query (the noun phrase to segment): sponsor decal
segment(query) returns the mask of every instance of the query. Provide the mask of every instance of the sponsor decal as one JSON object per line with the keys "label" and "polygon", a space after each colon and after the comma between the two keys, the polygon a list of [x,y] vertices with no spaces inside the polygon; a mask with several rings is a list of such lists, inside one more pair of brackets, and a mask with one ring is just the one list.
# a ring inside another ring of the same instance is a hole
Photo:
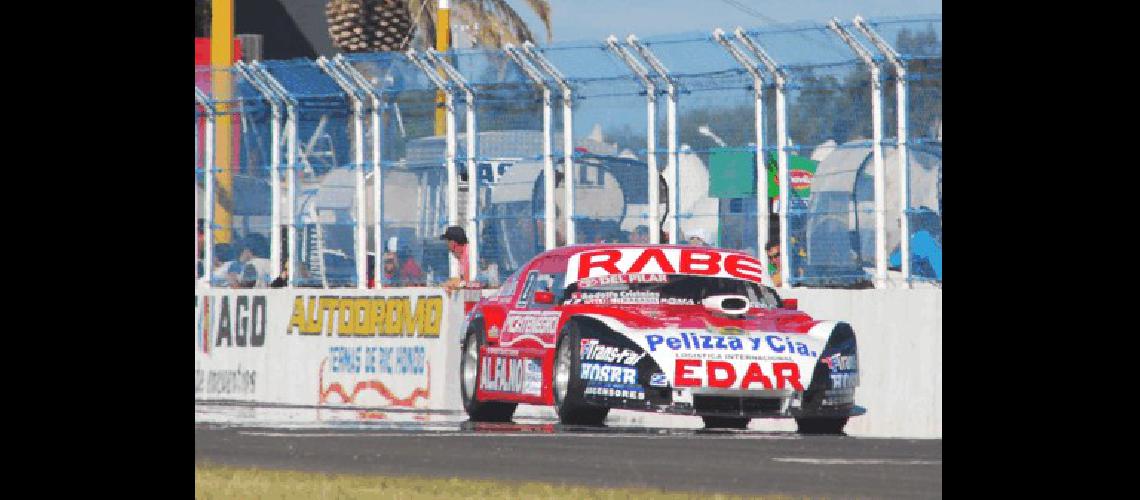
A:
{"label": "sponsor decal", "polygon": [[668,305],[695,305],[694,300],[686,298],[661,297],[659,292],[643,291],[608,291],[590,293],[576,292],[572,293],[566,304],[642,304],[657,305],[661,304]]}
{"label": "sponsor decal", "polygon": [[[430,399],[430,369],[424,346],[359,346],[339,345],[328,347],[328,354],[320,363],[318,375],[318,404],[373,405],[404,407],[424,406]],[[410,394],[404,398],[394,393],[393,385],[413,386]]]}
{"label": "sponsor decal", "polygon": [[196,318],[196,350],[200,351],[205,354],[209,354],[210,344],[210,305],[211,297],[206,296],[200,297],[195,296]]}
{"label": "sponsor decal", "polygon": [[857,371],[858,367],[856,355],[842,355],[837,353],[821,359],[821,362],[828,366],[831,371],[836,373],[841,372]]}
{"label": "sponsor decal", "polygon": [[627,365],[633,366],[647,354],[644,353],[638,353],[631,349],[600,344],[598,339],[581,339],[580,359],[587,361],[597,361]]}
{"label": "sponsor decal", "polygon": [[649,247],[594,250],[579,252],[568,259],[567,284],[591,278],[606,276],[644,274],[686,274],[740,279],[760,283],[762,268],[759,261],[747,255],[699,248],[657,248]]}
{"label": "sponsor decal", "polygon": [[859,376],[857,372],[852,373],[831,373],[830,376],[832,384],[831,387],[834,389],[855,389],[859,384]]}
{"label": "sponsor decal", "polygon": [[287,329],[288,335],[355,337],[404,337],[439,338],[443,307],[442,296],[423,296],[348,297],[326,296],[299,296],[295,298],[291,317]]}
{"label": "sponsor decal", "polygon": [[607,364],[603,363],[583,362],[581,365],[580,375],[583,380],[603,382],[610,382],[623,384],[636,385],[636,379],[637,371],[635,367]]}
{"label": "sponsor decal", "polygon": [[562,311],[510,311],[504,322],[502,332],[503,341],[507,346],[523,338],[530,338],[536,340],[545,345],[554,345],[556,330]]}
{"label": "sponsor decal", "polygon": [[777,354],[807,356],[812,357],[817,355],[805,342],[795,341],[791,337],[777,334],[772,334],[754,337],[727,336],[684,332],[673,334],[650,334],[645,337],[649,351],[667,350],[674,351],[682,350],[711,351],[747,351],[756,352],[761,351]]}
{"label": "sponsor decal", "polygon": [[525,307],[535,286],[535,282],[537,281],[538,271],[534,270],[529,272],[524,283],[522,290],[515,305],[516,308],[521,308]]}
{"label": "sponsor decal", "polygon": [[584,395],[627,399],[640,400],[645,400],[644,392],[640,386],[617,385],[605,384],[588,385],[584,390]]}
{"label": "sponsor decal", "polygon": [[807,190],[810,189],[812,181],[814,178],[814,172],[803,170],[789,170],[790,184],[793,189],[799,191]]}
{"label": "sponsor decal", "polygon": [[481,359],[480,389],[485,391],[508,392],[537,396],[541,393],[542,374],[541,359],[533,358],[516,358],[491,355],[487,355]]}
{"label": "sponsor decal", "polygon": [[637,371],[635,367],[605,363],[581,362],[580,377],[587,382],[584,395],[635,400],[645,400],[644,389],[637,383]]}
{"label": "sponsor decal", "polygon": [[737,370],[738,366],[726,361],[691,359],[675,359],[674,383],[676,387],[707,387],[731,389],[794,389],[798,391],[804,390],[798,365],[792,362],[780,362],[772,363],[769,373],[765,373],[760,364],[755,362],[749,362],[743,370]]}
{"label": "sponsor decal", "polygon": [[196,296],[196,346],[198,351],[209,354],[213,348],[224,347],[263,347],[266,341],[267,303],[265,296],[250,296],[242,295],[232,296],[225,295],[218,297]]}
{"label": "sponsor decal", "polygon": [[399,346],[393,347],[371,346],[330,346],[329,351],[327,368],[329,373],[369,373],[412,375],[424,375],[426,368],[426,349],[422,346]]}
{"label": "sponsor decal", "polygon": [[613,275],[592,277],[587,277],[580,280],[578,284],[581,289],[601,287],[609,285],[631,284],[644,283],[668,283],[668,278],[666,274],[623,274],[619,275]]}
{"label": "sponsor decal", "polygon": [[828,366],[831,380],[831,387],[834,389],[853,389],[859,385],[858,363],[856,355],[842,355],[838,353],[822,358],[821,362]]}
{"label": "sponsor decal", "polygon": [[651,375],[649,385],[653,387],[668,387],[668,381],[666,375],[663,373],[659,372]]}
{"label": "sponsor decal", "polygon": [[222,369],[218,370],[202,370],[196,366],[195,373],[195,395],[255,395],[257,370],[243,370],[239,363],[235,369],[231,370]]}

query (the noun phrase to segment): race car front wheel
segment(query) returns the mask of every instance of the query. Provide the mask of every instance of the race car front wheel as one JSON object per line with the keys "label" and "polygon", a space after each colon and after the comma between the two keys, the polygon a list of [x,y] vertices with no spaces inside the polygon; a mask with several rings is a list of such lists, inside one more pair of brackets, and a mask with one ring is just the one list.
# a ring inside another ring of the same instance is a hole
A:
{"label": "race car front wheel", "polygon": [[555,408],[563,424],[598,426],[603,424],[609,409],[604,407],[590,406],[584,403],[583,398],[585,383],[580,377],[580,353],[582,333],[580,325],[573,321],[568,321],[560,337],[554,359],[552,392]]}
{"label": "race car front wheel", "polygon": [[797,426],[797,431],[802,434],[815,434],[834,435],[843,434],[843,430],[848,420],[848,417],[832,417],[830,418],[796,418]]}
{"label": "race car front wheel", "polygon": [[482,333],[483,325],[481,320],[475,320],[469,327],[464,340],[460,368],[461,390],[464,408],[472,421],[483,422],[505,422],[510,421],[518,403],[490,402],[479,402],[476,397],[476,391],[479,378],[479,351],[484,342]]}

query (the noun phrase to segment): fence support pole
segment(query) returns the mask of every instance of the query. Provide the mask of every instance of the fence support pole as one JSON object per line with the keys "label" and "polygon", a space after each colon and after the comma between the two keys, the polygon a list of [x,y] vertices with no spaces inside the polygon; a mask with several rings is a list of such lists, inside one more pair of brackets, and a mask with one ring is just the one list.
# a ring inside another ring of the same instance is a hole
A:
{"label": "fence support pole", "polygon": [[208,97],[200,90],[195,87],[195,98],[205,110],[207,119],[205,130],[204,148],[205,194],[206,225],[204,239],[204,272],[206,276],[206,288],[212,288],[213,268],[213,226],[214,194],[214,137],[215,111]]}
{"label": "fence support pole", "polygon": [[295,205],[296,195],[296,164],[297,122],[296,101],[272,75],[259,62],[255,61],[249,67],[254,75],[258,76],[268,89],[275,93],[285,105],[286,112],[285,135],[286,150],[287,154],[286,201],[288,208],[286,216],[287,224],[288,266],[289,271],[288,286],[293,287],[299,274],[298,268],[299,258],[297,254]]}
{"label": "fence support pole", "polygon": [[271,110],[271,129],[270,182],[271,194],[270,201],[271,205],[270,216],[270,256],[272,277],[275,278],[281,274],[281,253],[280,208],[281,200],[279,170],[281,141],[280,124],[282,116],[277,96],[261,81],[256,76],[243,61],[236,61],[235,66],[245,79],[250,82],[267,101]]}
{"label": "fence support pole", "polygon": [[839,18],[833,18],[828,24],[829,28],[838,35],[869,68],[871,84],[872,138],[872,148],[874,175],[875,245],[875,288],[885,288],[887,277],[886,227],[885,216],[885,168],[882,152],[882,80],[879,66],[875,61],[869,50],[856,40],[840,23]]}
{"label": "fence support pole", "polygon": [[505,44],[504,51],[536,85],[542,90],[543,108],[543,143],[544,187],[544,232],[545,250],[551,250],[557,246],[555,232],[557,220],[555,214],[555,184],[552,153],[551,149],[552,133],[551,126],[552,114],[551,110],[552,102],[550,89],[537,69],[511,44]]}
{"label": "fence support pole", "polygon": [[646,89],[647,101],[647,140],[648,210],[650,244],[660,244],[659,189],[659,174],[656,161],[655,123],[656,119],[656,88],[647,71],[633,56],[627,49],[619,44],[616,36],[610,35],[606,41],[608,47],[621,61],[625,63],[638,78]]}
{"label": "fence support pole", "polygon": [[474,91],[467,81],[439,52],[430,49],[425,53],[431,61],[447,75],[448,79],[464,92],[466,127],[466,164],[468,176],[468,186],[466,231],[469,242],[467,251],[468,259],[468,273],[469,281],[477,281],[479,258],[479,236],[477,214],[478,201],[477,176],[477,131],[475,110],[476,104]]}
{"label": "fence support pole", "polygon": [[786,100],[786,88],[787,76],[781,67],[757,44],[752,40],[742,28],[737,27],[734,34],[766,68],[775,80],[776,94],[777,146],[779,197],[780,269],[782,279],[781,288],[790,288],[793,272],[790,268],[788,214],[790,206],[789,194],[788,147]]}
{"label": "fence support pole", "polygon": [[757,256],[761,263],[763,282],[770,286],[775,286],[768,270],[769,261],[765,246],[768,237],[769,227],[769,215],[767,171],[764,156],[763,77],[757,62],[752,59],[741,49],[725,37],[725,33],[722,29],[718,28],[713,31],[714,40],[725,48],[730,54],[753,78],[756,157],[757,235]]}
{"label": "fence support pole", "polygon": [[525,41],[523,45],[523,49],[533,62],[550,76],[559,86],[562,93],[564,178],[564,208],[566,220],[565,229],[565,243],[569,245],[575,243],[576,239],[574,194],[575,184],[573,165],[573,148],[572,135],[573,131],[572,118],[572,91],[563,75],[542,53],[537,51],[531,41]]}
{"label": "fence support pole", "polygon": [[[447,85],[435,70],[431,69],[423,59],[418,55],[414,49],[410,49],[404,53],[408,58],[444,95],[444,104],[446,111],[446,136],[445,165],[448,181],[447,201],[448,205],[448,226],[456,225],[458,221],[458,178],[455,161],[456,155],[456,137],[454,107],[454,97]],[[449,254],[449,277],[454,278],[459,276],[458,267],[458,261],[454,256]]]}
{"label": "fence support pole", "polygon": [[667,117],[667,168],[672,174],[675,184],[669,188],[669,205],[673,216],[669,220],[667,228],[670,244],[677,244],[680,239],[680,199],[681,187],[678,151],[677,106],[678,98],[677,83],[666,68],[651,50],[640,42],[635,35],[631,34],[627,37],[627,43],[635,48],[641,56],[666,84],[666,93],[668,97],[666,111]]}
{"label": "fence support pole", "polygon": [[896,76],[897,142],[898,146],[900,195],[900,252],[901,268],[904,288],[909,288],[911,284],[910,257],[909,203],[910,197],[909,168],[909,156],[907,136],[908,92],[906,63],[894,48],[884,39],[860,16],[855,16],[854,21],[855,26],[864,33],[894,67]]}
{"label": "fence support pole", "polygon": [[374,288],[383,288],[382,277],[384,248],[383,243],[382,217],[383,213],[383,182],[381,168],[381,132],[380,127],[381,97],[363,75],[352,66],[342,55],[338,53],[333,60],[334,64],[358,86],[370,98],[371,104],[373,199],[373,242],[375,258],[373,264]]}
{"label": "fence support pole", "polygon": [[363,120],[363,101],[358,94],[354,85],[325,57],[321,56],[316,61],[317,65],[328,74],[347,95],[351,99],[353,111],[353,145],[355,180],[356,221],[354,225],[355,243],[355,250],[354,254],[357,289],[367,289],[367,254],[366,250],[367,238],[365,199]]}

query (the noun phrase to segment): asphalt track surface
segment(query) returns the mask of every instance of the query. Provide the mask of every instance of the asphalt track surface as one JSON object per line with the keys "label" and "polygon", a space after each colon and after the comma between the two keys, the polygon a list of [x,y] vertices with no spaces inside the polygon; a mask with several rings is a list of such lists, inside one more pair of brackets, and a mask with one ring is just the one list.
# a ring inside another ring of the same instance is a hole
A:
{"label": "asphalt track surface", "polygon": [[475,424],[459,421],[444,425],[402,424],[313,427],[265,427],[196,422],[195,427],[195,458],[197,463],[316,472],[553,482],[576,486],[621,487],[646,487],[704,493],[775,494],[821,497],[929,498],[942,497],[942,440],[877,439],[842,436],[804,436],[791,432],[735,431],[641,427],[569,427],[554,423]]}

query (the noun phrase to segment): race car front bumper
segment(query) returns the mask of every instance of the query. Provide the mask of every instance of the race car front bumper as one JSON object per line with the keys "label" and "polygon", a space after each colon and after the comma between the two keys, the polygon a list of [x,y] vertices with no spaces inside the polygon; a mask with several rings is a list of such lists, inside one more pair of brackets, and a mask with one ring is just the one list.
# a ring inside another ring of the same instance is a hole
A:
{"label": "race car front bumper", "polygon": [[647,391],[645,400],[611,399],[603,401],[586,401],[618,409],[625,409],[682,415],[766,418],[829,417],[859,416],[865,413],[867,409],[853,404],[853,390],[827,390],[823,397],[810,397],[805,400],[803,391],[768,390],[738,391],[703,388],[657,388]]}

